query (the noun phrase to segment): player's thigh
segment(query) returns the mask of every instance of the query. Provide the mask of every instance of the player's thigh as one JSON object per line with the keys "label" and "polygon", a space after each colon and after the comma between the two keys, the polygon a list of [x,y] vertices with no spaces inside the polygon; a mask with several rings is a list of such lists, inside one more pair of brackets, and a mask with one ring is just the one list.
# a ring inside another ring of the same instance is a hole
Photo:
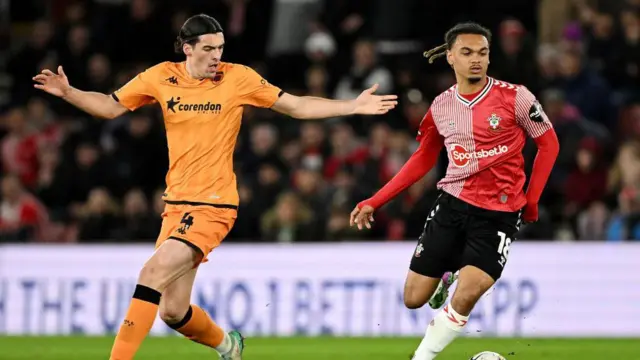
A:
{"label": "player's thigh", "polygon": [[171,229],[171,232],[163,235],[168,235],[166,239],[182,242],[196,250],[202,257],[205,262],[207,255],[221,243],[231,230],[237,217],[237,210],[224,208],[220,208],[209,206],[187,206],[182,208],[177,214],[172,214],[168,225]]}
{"label": "player's thigh", "polygon": [[156,249],[162,245],[173,233],[179,226],[182,216],[185,211],[185,207],[183,206],[166,204],[162,216],[162,224],[155,245]]}
{"label": "player's thigh", "polygon": [[152,288],[162,292],[172,283],[186,273],[201,261],[200,255],[189,246],[184,243],[176,241],[165,241],[160,245],[146,262],[141,271],[138,279],[138,283]]}
{"label": "player's thigh", "polygon": [[[466,214],[453,209],[440,197],[436,202],[428,215],[423,232],[419,238],[410,265],[410,270],[417,274],[432,278],[440,278],[447,271],[452,271],[457,270],[460,257],[464,248],[463,228],[466,220]],[[407,281],[418,278],[414,276],[408,277]]]}
{"label": "player's thigh", "polygon": [[168,323],[176,323],[182,320],[188,311],[191,301],[191,295],[198,268],[197,267],[190,270],[169,285],[162,294],[159,310],[161,318]]}
{"label": "player's thigh", "polygon": [[461,228],[464,222],[464,215],[450,208],[446,203],[440,202],[441,198],[438,199],[428,215],[423,232],[420,237],[412,257],[404,288],[404,297],[405,305],[410,308],[416,308],[424,305],[434,293],[443,274],[447,271],[456,271],[463,248],[463,241]]}
{"label": "player's thigh", "polygon": [[483,271],[496,281],[500,278],[507,263],[512,242],[514,241],[520,225],[520,213],[487,212],[484,216],[474,215],[471,217],[467,227],[466,242],[465,248],[463,253],[461,266],[463,267],[468,265],[473,266]]}

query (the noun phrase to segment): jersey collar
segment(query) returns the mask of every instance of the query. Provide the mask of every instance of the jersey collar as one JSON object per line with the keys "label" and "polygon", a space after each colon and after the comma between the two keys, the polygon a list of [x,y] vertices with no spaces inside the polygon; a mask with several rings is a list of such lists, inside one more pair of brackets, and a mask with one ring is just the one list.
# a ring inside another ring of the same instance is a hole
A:
{"label": "jersey collar", "polygon": [[179,63],[178,69],[180,74],[182,78],[182,81],[188,85],[193,85],[198,86],[208,82],[217,85],[222,82],[223,76],[226,69],[226,63],[222,62],[221,61],[217,71],[221,75],[216,79],[196,79],[190,76],[186,68],[186,60]]}
{"label": "jersey collar", "polygon": [[494,82],[493,78],[487,76],[487,82],[482,90],[475,98],[470,101],[465,98],[458,93],[458,89],[456,85],[455,92],[455,97],[467,107],[472,107],[476,104],[480,102],[489,92]]}

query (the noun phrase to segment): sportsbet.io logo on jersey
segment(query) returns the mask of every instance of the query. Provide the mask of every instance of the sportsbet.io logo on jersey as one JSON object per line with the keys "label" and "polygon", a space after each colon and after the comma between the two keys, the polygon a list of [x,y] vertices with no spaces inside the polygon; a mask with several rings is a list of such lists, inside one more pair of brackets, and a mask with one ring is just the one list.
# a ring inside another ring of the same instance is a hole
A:
{"label": "sportsbet.io logo on jersey", "polygon": [[457,167],[462,168],[466,167],[469,163],[471,159],[479,159],[491,157],[503,154],[508,152],[508,147],[505,145],[500,145],[493,148],[489,150],[480,150],[472,152],[468,151],[464,146],[457,144],[452,144],[450,147],[450,158],[453,164]]}
{"label": "sportsbet.io logo on jersey", "polygon": [[222,109],[222,105],[218,103],[213,103],[209,102],[205,103],[196,103],[192,104],[186,103],[181,103],[181,98],[179,97],[176,98],[172,97],[167,102],[167,111],[170,111],[174,113],[181,112],[197,112],[203,114],[219,114]]}

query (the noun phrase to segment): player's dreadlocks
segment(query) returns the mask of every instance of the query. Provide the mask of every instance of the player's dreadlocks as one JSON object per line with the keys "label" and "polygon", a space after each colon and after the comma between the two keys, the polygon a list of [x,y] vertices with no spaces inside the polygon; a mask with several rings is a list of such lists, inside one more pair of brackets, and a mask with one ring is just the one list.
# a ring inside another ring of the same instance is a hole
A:
{"label": "player's dreadlocks", "polygon": [[423,56],[428,59],[430,65],[436,59],[445,55],[446,55],[447,50],[451,50],[458,36],[464,34],[475,34],[485,36],[490,44],[492,35],[490,30],[474,22],[469,22],[465,23],[459,23],[447,31],[444,38],[445,39],[445,43],[430,50],[424,52]]}
{"label": "player's dreadlocks", "polygon": [[174,49],[176,53],[182,54],[182,46],[186,43],[192,45],[192,46],[196,44],[200,35],[209,34],[213,34],[223,32],[223,29],[219,22],[214,18],[205,14],[198,14],[200,15],[195,15],[186,20],[179,33],[174,44]]}

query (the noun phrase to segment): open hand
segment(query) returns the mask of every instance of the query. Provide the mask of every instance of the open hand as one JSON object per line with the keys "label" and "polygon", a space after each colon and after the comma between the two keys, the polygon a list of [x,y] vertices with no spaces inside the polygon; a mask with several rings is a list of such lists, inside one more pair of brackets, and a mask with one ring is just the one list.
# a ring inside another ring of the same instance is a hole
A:
{"label": "open hand", "polygon": [[351,213],[350,218],[350,226],[358,225],[357,226],[359,230],[363,230],[363,226],[367,228],[367,229],[371,229],[371,223],[374,222],[373,214],[375,210],[372,206],[368,205],[362,205],[362,207],[356,206]]}
{"label": "open hand", "polygon": [[70,91],[71,87],[67,77],[63,70],[62,66],[58,66],[58,75],[50,70],[46,69],[42,70],[42,72],[34,77],[32,79],[39,84],[33,84],[35,88],[39,89],[58,97],[64,97]]}
{"label": "open hand", "polygon": [[374,95],[374,93],[378,88],[378,84],[374,84],[371,88],[364,90],[355,101],[356,105],[355,113],[363,115],[378,115],[385,114],[397,105],[397,95]]}

